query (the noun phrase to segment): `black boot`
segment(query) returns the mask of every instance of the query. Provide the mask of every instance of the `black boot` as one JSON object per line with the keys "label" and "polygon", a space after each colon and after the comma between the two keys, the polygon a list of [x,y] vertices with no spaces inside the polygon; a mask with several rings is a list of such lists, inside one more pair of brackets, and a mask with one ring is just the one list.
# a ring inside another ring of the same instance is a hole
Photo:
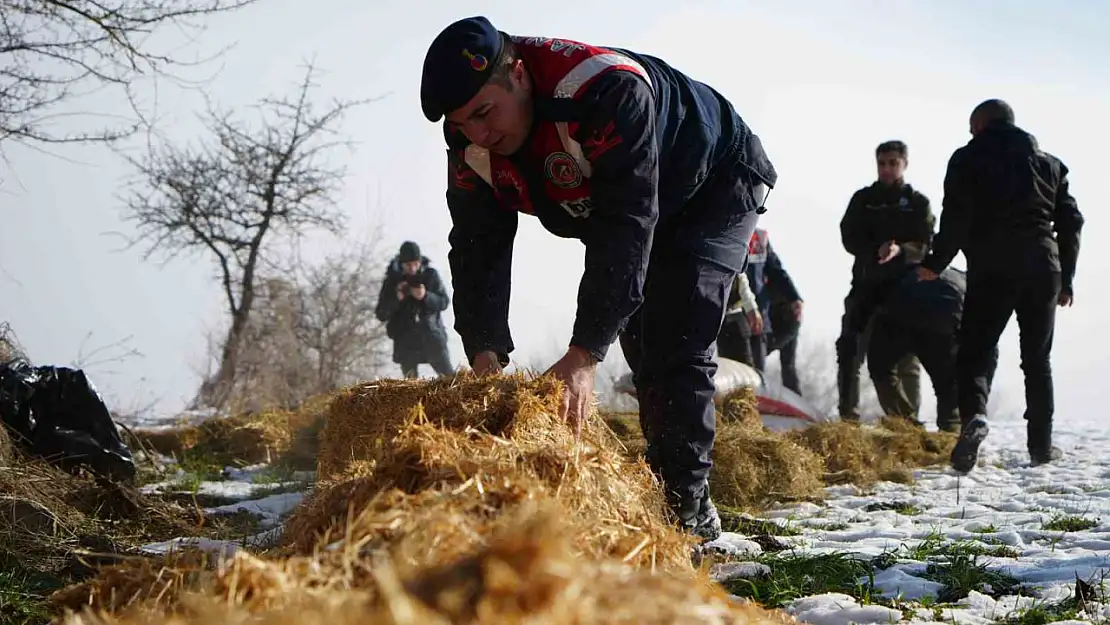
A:
{"label": "black boot", "polygon": [[954,471],[962,475],[969,473],[977,464],[979,447],[990,431],[985,416],[979,415],[963,425],[957,442],[950,457],[950,464]]}
{"label": "black boot", "polygon": [[1061,449],[1055,446],[1051,446],[1047,452],[1030,452],[1031,466],[1035,467],[1050,463],[1059,460],[1063,457],[1063,453]]}
{"label": "black boot", "polygon": [[683,530],[707,541],[713,541],[720,537],[722,530],[721,520],[718,512],[710,497],[708,484],[704,484],[700,495],[684,497],[674,509],[680,526]]}

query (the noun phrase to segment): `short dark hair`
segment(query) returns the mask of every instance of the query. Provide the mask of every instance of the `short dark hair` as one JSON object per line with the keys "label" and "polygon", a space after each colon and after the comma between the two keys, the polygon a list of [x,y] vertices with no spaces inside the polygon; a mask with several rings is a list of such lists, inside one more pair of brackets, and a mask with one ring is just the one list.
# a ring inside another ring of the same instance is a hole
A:
{"label": "short dark hair", "polygon": [[903,158],[908,158],[908,147],[902,140],[889,140],[883,142],[878,145],[875,151],[875,156],[877,157],[883,153],[890,152],[894,152]]}
{"label": "short dark hair", "polygon": [[982,102],[973,109],[971,117],[980,119],[985,122],[1000,121],[1011,124],[1015,123],[1015,116],[1012,107],[1007,103],[1000,99],[989,99]]}

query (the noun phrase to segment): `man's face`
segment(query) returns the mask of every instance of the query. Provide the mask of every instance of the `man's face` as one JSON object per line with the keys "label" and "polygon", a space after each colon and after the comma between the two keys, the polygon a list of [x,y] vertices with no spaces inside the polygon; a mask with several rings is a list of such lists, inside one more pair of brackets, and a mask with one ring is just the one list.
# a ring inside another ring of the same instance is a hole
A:
{"label": "man's face", "polygon": [[419,259],[402,263],[402,268],[405,275],[411,276],[416,274],[420,268],[422,263]]}
{"label": "man's face", "polygon": [[878,178],[883,184],[892,185],[902,179],[907,168],[908,164],[906,159],[896,152],[881,152],[876,159],[877,164]]}
{"label": "man's face", "polygon": [[472,143],[495,153],[508,156],[516,152],[523,144],[529,133],[532,122],[532,103],[528,78],[521,61],[517,60],[509,69],[508,86],[498,81],[492,81],[484,86],[473,98],[460,108],[446,115],[448,122],[458,128]]}

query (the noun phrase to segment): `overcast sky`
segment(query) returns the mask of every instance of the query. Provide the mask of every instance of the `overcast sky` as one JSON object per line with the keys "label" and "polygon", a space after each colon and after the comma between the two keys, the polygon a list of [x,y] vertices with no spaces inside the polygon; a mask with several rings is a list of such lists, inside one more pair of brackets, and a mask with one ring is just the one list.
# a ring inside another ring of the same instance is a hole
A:
{"label": "overcast sky", "polygon": [[[348,162],[349,176],[340,201],[351,222],[350,237],[360,237],[375,220],[386,225],[389,247],[414,238],[445,276],[449,216],[443,199],[446,175],[441,132],[420,113],[418,91],[423,54],[436,32],[455,19],[480,12],[509,33],[569,38],[652,53],[726,94],[767,147],[781,177],[761,221],[807,301],[803,341],[830,353],[849,283],[851,259],[839,243],[838,223],[851,193],[875,180],[873,148],[884,139],[903,139],[911,151],[907,179],[931,198],[939,214],[944,167],[952,151],[968,141],[967,114],[980,100],[998,96],[1011,102],[1021,124],[1071,167],[1072,189],[1087,219],[1076,285],[1076,307],[1060,311],[1053,362],[1059,418],[1093,410],[1110,373],[1107,348],[1098,348],[1110,295],[1096,276],[1109,269],[1101,218],[1110,195],[1105,169],[1110,98],[1110,6],[1096,0],[1069,0],[1068,13],[1032,0],[932,0],[926,3],[839,1],[600,2],[568,0],[559,3],[475,2],[469,11],[442,1],[264,0],[249,9],[215,18],[194,51],[204,56],[233,43],[218,65],[188,75],[212,78],[207,90],[224,106],[247,106],[261,97],[294,89],[304,61],[313,56],[323,73],[317,97],[383,97],[346,117],[344,131],[359,144]],[[146,262],[105,233],[123,229],[115,194],[128,171],[119,157],[102,148],[56,148],[52,154],[8,144],[0,171],[0,319],[9,320],[36,363],[70,363],[79,352],[126,338],[144,356],[90,368],[90,375],[112,403],[126,407],[155,401],[159,410],[171,415],[193,394],[206,346],[200,334],[221,319],[221,296],[210,261],[198,255],[161,266]],[[582,263],[582,245],[550,236],[534,221],[523,218],[516,249],[511,320],[519,360],[530,364],[557,359],[569,339]],[[200,96],[161,82],[157,92],[157,114],[168,135],[179,142],[196,138]],[[1008,406],[1021,407],[1022,391],[1015,320],[1001,341],[1002,361],[995,388]],[[106,94],[84,99],[81,110],[110,110],[122,104]],[[452,357],[462,362],[461,342],[451,333]],[[150,86],[141,93],[145,107],[156,102]],[[931,392],[924,412],[933,414]],[[619,347],[609,357],[622,363]],[[333,243],[316,239],[317,250]]]}

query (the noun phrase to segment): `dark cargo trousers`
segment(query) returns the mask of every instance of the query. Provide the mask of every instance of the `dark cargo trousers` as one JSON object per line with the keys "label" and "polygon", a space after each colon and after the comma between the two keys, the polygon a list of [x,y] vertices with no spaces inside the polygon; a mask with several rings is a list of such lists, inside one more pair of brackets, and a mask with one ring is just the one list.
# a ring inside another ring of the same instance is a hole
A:
{"label": "dark cargo trousers", "polygon": [[[883,409],[887,414],[913,418],[919,408],[907,396],[899,379],[898,366],[908,356],[916,356],[932,381],[937,403],[936,426],[942,431],[958,432],[961,424],[958,407],[956,364],[958,348],[957,335],[926,331],[899,325],[888,316],[880,315],[873,320],[871,338],[867,354],[868,370]],[[997,366],[998,350],[993,349],[989,360],[988,382],[992,379]]]}
{"label": "dark cargo trousers", "polygon": [[1060,273],[1047,273],[1039,276],[995,276],[980,278],[969,275],[960,334],[960,347],[957,358],[957,375],[959,411],[962,422],[966,423],[977,416],[986,416],[991,383],[991,356],[1011,316],[1016,314],[1020,335],[1020,355],[1025,385],[1028,452],[1035,457],[1046,457],[1051,450],[1054,409],[1054,392],[1050,360],[1053,343],[1056,310],[1061,289]]}
{"label": "dark cargo trousers", "polygon": [[[646,442],[645,460],[660,479],[672,507],[680,517],[697,509],[707,492],[716,428],[715,392],[716,344],[737,272],[690,249],[691,244],[676,241],[672,233],[656,231],[644,287],[644,299],[620,335],[620,345],[631,370],[639,404],[640,422]],[[747,247],[759,217],[756,209],[767,192],[743,180],[731,180],[699,193],[691,202],[690,215],[731,213],[726,222],[707,233],[706,238],[731,247],[731,259],[744,263]]]}
{"label": "dark cargo trousers", "polygon": [[[858,421],[860,417],[858,409],[860,396],[860,371],[871,340],[871,323],[875,313],[892,284],[888,283],[853,285],[844,302],[845,310],[843,314],[841,332],[836,342],[838,401],[838,414],[841,419]],[[900,383],[913,408],[912,414],[906,415],[916,418],[920,405],[920,364],[914,355],[910,354],[899,361],[897,369]],[[893,408],[883,405],[883,409],[888,412]]]}

